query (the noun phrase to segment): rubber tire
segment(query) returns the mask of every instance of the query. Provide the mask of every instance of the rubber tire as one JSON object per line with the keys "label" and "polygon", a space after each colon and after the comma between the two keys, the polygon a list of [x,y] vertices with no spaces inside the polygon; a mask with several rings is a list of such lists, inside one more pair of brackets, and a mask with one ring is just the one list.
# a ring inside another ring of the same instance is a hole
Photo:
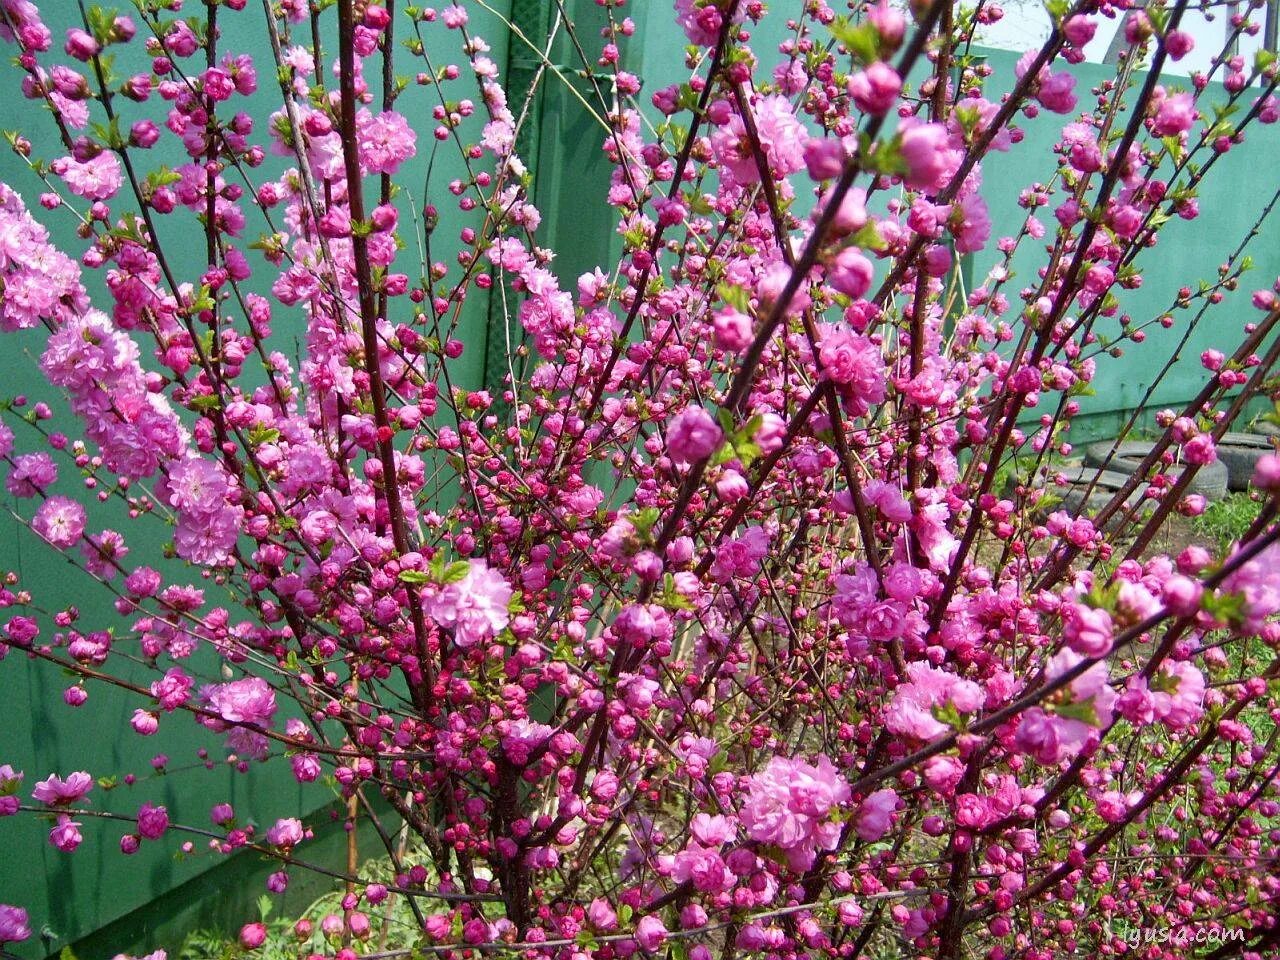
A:
{"label": "rubber tire", "polygon": [[[1107,460],[1115,441],[1101,441],[1087,446],[1085,450],[1085,462],[1087,466],[1101,468],[1128,476],[1132,476],[1155,445],[1150,441],[1130,441],[1119,444],[1114,456]],[[1198,494],[1210,501],[1221,500],[1228,493],[1228,470],[1223,462],[1216,462],[1201,466],[1186,490],[1186,494]],[[1183,468],[1179,463],[1167,468],[1167,473],[1176,480]]]}
{"label": "rubber tire", "polygon": [[[1085,466],[1060,471],[1069,483],[1064,487],[1051,482],[1047,488],[1050,493],[1061,497],[1061,503],[1052,509],[1062,509],[1073,517],[1093,516],[1106,507],[1129,479],[1125,474]],[[1141,483],[1126,500],[1127,507],[1132,507],[1143,499],[1147,485]],[[1115,512],[1108,526],[1123,518],[1127,511],[1123,510]],[[1094,488],[1086,500],[1085,493],[1091,483]]]}
{"label": "rubber tire", "polygon": [[1264,456],[1276,450],[1269,437],[1260,434],[1231,432],[1224,435],[1222,439],[1217,445],[1218,458],[1226,466],[1229,476],[1228,486],[1231,491],[1246,491],[1249,487],[1258,461]]}

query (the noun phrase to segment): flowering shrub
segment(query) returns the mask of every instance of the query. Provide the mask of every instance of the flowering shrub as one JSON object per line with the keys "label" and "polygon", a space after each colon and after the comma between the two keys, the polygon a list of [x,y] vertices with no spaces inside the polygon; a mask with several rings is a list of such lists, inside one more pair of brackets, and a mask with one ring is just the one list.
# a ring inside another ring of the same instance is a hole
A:
{"label": "flowering shrub", "polygon": [[[1280,117],[1275,58],[1222,56],[1181,91],[1161,71],[1190,50],[1183,1],[1145,6],[1053,0],[1051,36],[1002,79],[968,51],[998,7],[793,4],[788,38],[777,50],[751,45],[765,7],[754,0],[675,0],[689,71],[641,100],[620,50],[635,28],[621,0],[609,0],[599,62],[618,96],[600,119],[623,258],[575,278],[557,274],[515,145],[525,114],[508,96],[463,3],[435,9],[358,0],[272,2],[139,0],[128,17],[87,7],[81,25],[56,38],[30,0],[0,0],[0,30],[46,129],[9,136],[47,191],[29,198],[0,183],[0,330],[44,328],[46,397],[10,400],[0,430],[0,453],[21,522],[112,590],[126,630],[86,622],[45,587],[10,575],[0,597],[6,670],[34,664],[71,672],[70,708],[107,683],[138,698],[126,738],[194,720],[236,765],[284,764],[303,785],[331,777],[355,821],[378,796],[400,815],[415,844],[387,843],[395,884],[355,882],[323,934],[341,958],[371,951],[369,914],[394,895],[412,904],[419,950],[503,949],[545,958],[678,955],[1067,957],[1126,952],[1125,926],[1240,930],[1247,956],[1276,950],[1280,805],[1276,798],[1280,458],[1263,457],[1254,483],[1265,504],[1245,535],[1220,556],[1194,545],[1166,557],[1150,548],[1171,517],[1204,509],[1190,486],[1247,405],[1270,391],[1280,305],[1274,289],[1253,293],[1253,316],[1223,321],[1197,397],[1158,416],[1156,441],[1134,474],[1094,516],[1065,509],[1069,430],[1098,367],[1129,342],[1198,322],[1244,273],[1246,239],[1213,281],[1173,292],[1168,313],[1139,320],[1119,313],[1166,221],[1201,218],[1196,189],[1252,127]],[[122,853],[192,835],[214,855],[250,849],[280,860],[272,892],[304,866],[310,830],[292,816],[264,829],[217,796],[209,825],[172,823],[167,809],[94,787],[113,771],[22,771],[0,766],[0,815],[46,820],[52,845],[73,853],[87,817],[123,822]],[[396,177],[419,153],[457,148],[467,174],[447,185],[463,223],[454,264],[428,255],[435,218]],[[508,305],[509,371],[498,389],[460,379],[459,317],[477,290]],[[1023,123],[1062,124],[1044,182],[983,184],[988,153],[1020,149]],[[1127,48],[1113,79],[1086,95],[1072,71],[1102,17],[1122,17]],[[203,240],[205,267],[184,276],[160,239],[162,222]],[[400,64],[438,100],[432,126],[397,109]],[[238,16],[270,37],[269,63],[225,46],[219,31]],[[1015,190],[1027,216],[1018,234],[993,239],[988,197]],[[0,944],[30,938],[22,905],[1,905]],[[165,528],[169,556],[145,556],[132,529]],[[983,252],[995,265],[965,290],[958,257]],[[57,402],[80,418],[77,437],[45,428]],[[98,503],[125,504],[130,530],[104,529]],[[54,218],[77,224],[75,250],[50,240]],[[81,475],[88,495],[52,493],[60,473]],[[242,949],[262,948],[268,930],[255,922],[240,931]],[[1014,255],[1039,263],[1014,289]],[[173,167],[152,160],[166,143],[185,158]],[[1258,27],[1237,13],[1230,37]]]}

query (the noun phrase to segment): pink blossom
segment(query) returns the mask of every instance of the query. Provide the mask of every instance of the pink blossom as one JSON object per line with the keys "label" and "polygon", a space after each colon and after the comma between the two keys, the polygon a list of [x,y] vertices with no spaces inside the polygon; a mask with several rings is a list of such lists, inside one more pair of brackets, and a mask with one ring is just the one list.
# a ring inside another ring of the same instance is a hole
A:
{"label": "pink blossom", "polygon": [[901,137],[901,153],[908,170],[903,180],[909,188],[929,192],[939,188],[939,180],[949,166],[950,161],[948,144],[949,138],[945,127],[939,124],[927,123],[917,123],[904,128]]}
{"label": "pink blossom", "polygon": [[240,930],[238,939],[241,946],[247,950],[256,950],[266,942],[267,932],[265,925],[259,922],[245,924]]}
{"label": "pink blossom", "polygon": [[215,686],[209,690],[206,698],[210,709],[228,723],[244,723],[264,726],[269,725],[276,710],[275,692],[262,678],[249,677]]}
{"label": "pink blossom", "polygon": [[1185,661],[1165,661],[1151,682],[1151,699],[1154,716],[1173,729],[1185,728],[1199,720],[1203,712],[1203,704],[1206,687],[1203,675],[1194,665]]}
{"label": "pink blossom", "polygon": [[17,794],[25,775],[20,771],[16,771],[8,764],[2,764],[0,768],[0,817],[11,816],[17,813],[20,805],[20,800]]}
{"label": "pink blossom", "polygon": [[1084,48],[1093,38],[1097,29],[1097,22],[1092,18],[1081,15],[1075,15],[1066,19],[1063,24],[1063,31],[1069,43],[1078,48]]}
{"label": "pink blossom", "polygon": [[1217,461],[1217,453],[1211,434],[1201,433],[1193,437],[1184,444],[1182,448],[1183,456],[1188,463],[1198,465],[1206,465]]}
{"label": "pink blossom", "polygon": [[865,409],[884,400],[886,387],[885,365],[878,347],[870,339],[830,327],[820,342],[819,356],[825,373],[833,382],[849,388],[861,409]]}
{"label": "pink blossom", "polygon": [[66,806],[78,802],[91,790],[94,784],[93,778],[86,772],[80,771],[71,774],[64,780],[59,776],[54,774],[36,784],[32,794],[33,798],[42,803],[52,806]]}
{"label": "pink blossom", "polygon": [[1266,618],[1280,611],[1280,544],[1272,544],[1244,563],[1239,565],[1224,581],[1221,588],[1224,593],[1241,595],[1243,601],[1243,626],[1254,634],[1260,631]]}
{"label": "pink blossom", "polygon": [[[675,0],[676,20],[692,44],[703,46],[711,46],[716,44],[723,20],[720,10],[716,4],[704,4],[696,0]],[[745,19],[747,7],[737,3],[732,23],[739,24]]]}
{"label": "pink blossom", "polygon": [[1111,649],[1113,641],[1113,630],[1111,616],[1106,610],[1088,607],[1080,604],[1071,604],[1065,609],[1063,637],[1075,653],[1094,658],[1102,657]]}
{"label": "pink blossom", "polygon": [[367,174],[395,174],[402,163],[416,154],[416,135],[406,119],[399,113],[388,111],[373,115],[363,109],[357,116],[357,134],[361,164]]}
{"label": "pink blossom", "polygon": [[769,539],[765,530],[757,525],[748,528],[739,536],[720,546],[711,569],[711,575],[717,582],[725,583],[735,578],[751,577],[759,572],[761,562],[768,552]]}
{"label": "pink blossom", "polygon": [[893,815],[899,804],[899,799],[895,790],[891,788],[884,788],[874,792],[866,798],[859,807],[854,821],[855,833],[865,842],[874,842],[885,836],[892,827]]}
{"label": "pink blossom", "polygon": [[774,756],[763,771],[752,776],[747,796],[740,813],[742,822],[751,839],[781,848],[793,870],[805,870],[812,866],[819,850],[834,850],[839,838],[839,826],[831,817],[838,807],[849,800],[850,794],[848,785],[825,756],[820,756],[816,766],[801,760]]}
{"label": "pink blossom", "polygon": [[62,496],[51,496],[40,504],[31,523],[32,529],[54,547],[61,549],[66,549],[74,545],[83,534],[87,518],[86,512],[83,506],[77,502]]}
{"label": "pink blossom", "polygon": [[7,904],[0,904],[0,944],[21,942],[27,940],[31,935],[27,911],[23,908]]}
{"label": "pink blossom", "polygon": [[668,423],[666,435],[668,453],[677,464],[692,464],[707,458],[720,447],[724,439],[723,431],[713,418],[701,407],[692,406],[684,409]]}
{"label": "pink blossom", "polygon": [[1195,121],[1197,115],[1192,94],[1184,92],[1165,97],[1160,100],[1151,124],[1151,133],[1158,137],[1175,137],[1189,130]]}
{"label": "pink blossom", "polygon": [[975,192],[964,195],[954,206],[952,215],[948,223],[955,238],[955,250],[960,253],[974,253],[983,249],[990,237],[992,225],[986,202]]}
{"label": "pink blossom", "polygon": [[61,177],[72,193],[90,200],[108,200],[118,192],[123,182],[123,178],[118,158],[111,151],[103,151],[93,158],[81,163],[68,156],[53,161],[52,170]]}
{"label": "pink blossom", "polygon": [[187,701],[193,681],[179,668],[170,668],[161,679],[153,682],[150,688],[151,692],[164,710],[171,712],[181,706]]}
{"label": "pink blossom", "polygon": [[6,489],[16,497],[34,497],[56,482],[58,476],[56,465],[48,454],[42,451],[18,456],[15,460],[6,482]]}
{"label": "pink blossom", "polygon": [[636,927],[635,935],[636,943],[644,950],[648,952],[657,952],[667,940],[668,932],[661,919],[657,916],[651,914],[641,918]]}
{"label": "pink blossom", "polygon": [[66,853],[72,852],[83,842],[83,836],[78,828],[83,825],[77,821],[73,821],[67,814],[60,814],[54,827],[50,830],[49,837],[50,843],[59,850]]}
{"label": "pink blossom", "polygon": [[818,181],[833,179],[841,174],[847,158],[845,149],[840,140],[833,138],[812,138],[806,142],[804,149],[804,157],[807,170],[811,178]]}
{"label": "pink blossom", "polygon": [[[1075,76],[1067,72],[1053,74],[1047,65],[1041,68],[1037,76],[1034,94],[1045,108],[1058,113],[1070,113],[1075,107],[1077,101],[1074,94]],[[1019,60],[1015,69],[1016,76],[1020,79],[1024,77],[1036,58],[1036,51],[1028,51]],[[1078,30],[1078,34],[1084,33]]]}
{"label": "pink blossom", "polygon": [[144,804],[139,811],[137,818],[138,833],[144,838],[153,840],[158,839],[165,833],[169,825],[169,818],[165,806],[154,806],[150,804]]}
{"label": "pink blossom", "polygon": [[508,605],[513,594],[511,586],[499,572],[490,568],[484,560],[470,560],[464,578],[427,593],[423,610],[440,626],[454,630],[454,643],[465,649],[492,639],[506,627],[510,620]]}
{"label": "pink blossom", "polygon": [[1191,34],[1185,31],[1177,30],[1167,31],[1164,40],[1165,46],[1169,53],[1170,58],[1176,62],[1180,60],[1194,49],[1195,41]]}
{"label": "pink blossom", "polygon": [[[789,101],[785,96],[771,95],[759,99],[750,106],[758,141],[771,172],[777,178],[804,168],[804,150],[809,138],[804,127],[795,116]],[[712,146],[723,170],[736,183],[746,186],[760,181],[759,167],[743,119],[735,114],[712,134]]]}
{"label": "pink blossom", "polygon": [[159,723],[158,718],[154,713],[139,708],[135,710],[130,722],[134,731],[143,736],[149,736],[154,734],[158,731]]}
{"label": "pink blossom", "polygon": [[883,61],[876,61],[865,69],[852,75],[848,82],[848,90],[859,110],[874,115],[884,114],[895,105],[902,88],[902,82],[896,71]]}
{"label": "pink blossom", "polygon": [[692,843],[675,855],[672,864],[672,878],[680,883],[691,882],[696,890],[711,893],[719,893],[731,887],[736,879],[729,870],[718,850],[696,843]]}
{"label": "pink blossom", "polygon": [[594,929],[607,932],[617,928],[617,914],[604,898],[595,898],[588,906],[586,914],[588,920]]}
{"label": "pink blossom", "polygon": [[301,842],[305,836],[305,829],[301,821],[295,818],[281,818],[266,832],[265,839],[268,844],[279,847],[290,848]]}
{"label": "pink blossom", "polygon": [[[1097,732],[1110,724],[1118,698],[1108,683],[1106,663],[1100,662],[1094,664],[1041,707],[1033,708],[1023,713],[1016,736],[1018,747],[1042,763],[1052,764],[1075,755],[1096,737]],[[1083,662],[1083,657],[1069,649],[1062,649],[1050,661],[1046,674],[1051,681]]]}
{"label": "pink blossom", "polygon": [[1257,461],[1251,483],[1256,489],[1273,492],[1280,488],[1280,455],[1272,454],[1266,454]]}
{"label": "pink blossom", "polygon": [[925,741],[934,739],[948,732],[951,728],[934,717],[933,708],[949,705],[962,713],[970,713],[980,709],[985,699],[982,688],[976,683],[925,663],[917,662],[907,665],[908,681],[897,688],[884,713],[884,725],[890,732],[909,739]]}
{"label": "pink blossom", "polygon": [[717,345],[727,350],[741,350],[748,346],[752,338],[752,323],[749,316],[731,308],[726,308],[714,314],[713,321]]}
{"label": "pink blossom", "polygon": [[833,257],[827,266],[827,279],[836,290],[854,299],[860,298],[868,289],[873,278],[874,269],[870,261],[856,247],[846,247]]}
{"label": "pink blossom", "polygon": [[1126,796],[1118,791],[1112,790],[1103,792],[1097,799],[1097,811],[1100,817],[1105,821],[1113,824],[1123,822],[1128,814],[1128,802]]}

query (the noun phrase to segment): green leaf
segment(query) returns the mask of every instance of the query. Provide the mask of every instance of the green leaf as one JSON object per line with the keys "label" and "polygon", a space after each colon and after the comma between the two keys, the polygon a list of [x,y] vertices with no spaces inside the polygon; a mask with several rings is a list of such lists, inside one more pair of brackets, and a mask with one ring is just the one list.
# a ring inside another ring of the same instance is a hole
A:
{"label": "green leaf", "polygon": [[96,4],[87,9],[86,16],[90,33],[98,43],[105,46],[109,42],[118,12],[114,9],[106,9]]}
{"label": "green leaf", "polygon": [[265,921],[271,912],[273,907],[271,899],[268,895],[264,894],[259,897],[257,902],[260,918]]}
{"label": "green leaf", "polygon": [[855,25],[845,17],[839,17],[833,23],[830,29],[833,36],[846,47],[854,58],[863,64],[870,64],[880,59],[881,36],[877,28],[869,20]]}
{"label": "green leaf", "polygon": [[470,564],[466,561],[457,561],[450,564],[445,568],[441,581],[442,583],[447,584],[459,582],[467,576],[470,570]]}
{"label": "green leaf", "polygon": [[1045,8],[1055,23],[1060,22],[1065,16],[1070,8],[1069,0],[1048,0],[1045,4]]}
{"label": "green leaf", "polygon": [[274,443],[280,438],[280,430],[267,427],[261,424],[255,424],[249,433],[248,438],[251,445],[258,446],[266,444]]}
{"label": "green leaf", "polygon": [[717,294],[725,303],[742,313],[748,313],[750,309],[749,300],[749,295],[745,288],[726,283],[722,283],[717,286]]}
{"label": "green leaf", "polygon": [[397,578],[403,582],[413,584],[424,584],[432,581],[432,576],[426,572],[417,570],[401,570]]}
{"label": "green leaf", "polygon": [[660,510],[655,507],[647,507],[631,515],[628,519],[637,532],[647,539],[650,535],[653,527],[660,518]]}

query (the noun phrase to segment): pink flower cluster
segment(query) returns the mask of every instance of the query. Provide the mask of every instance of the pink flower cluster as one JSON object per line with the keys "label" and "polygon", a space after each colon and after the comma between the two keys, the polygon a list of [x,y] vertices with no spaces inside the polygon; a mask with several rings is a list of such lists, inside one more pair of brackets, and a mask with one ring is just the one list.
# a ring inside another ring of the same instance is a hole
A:
{"label": "pink flower cluster", "polygon": [[836,816],[840,807],[850,800],[849,787],[828,758],[821,756],[815,766],[803,760],[774,756],[761,772],[751,776],[746,797],[738,814],[747,834],[752,840],[778,847],[794,870],[806,870],[812,866],[820,851],[835,850],[842,830]]}

